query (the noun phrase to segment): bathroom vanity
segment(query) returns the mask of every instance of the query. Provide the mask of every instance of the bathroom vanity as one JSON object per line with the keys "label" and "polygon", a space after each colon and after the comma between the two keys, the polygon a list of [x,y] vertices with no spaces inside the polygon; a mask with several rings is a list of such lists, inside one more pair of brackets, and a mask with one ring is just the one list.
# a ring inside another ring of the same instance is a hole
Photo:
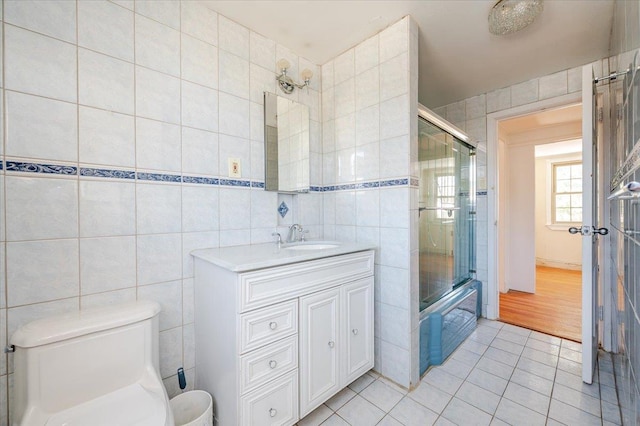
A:
{"label": "bathroom vanity", "polygon": [[374,288],[374,253],[370,245],[345,243],[312,242],[293,245],[264,244],[193,251],[195,271],[196,387],[210,392],[214,399],[214,415],[218,425],[292,425],[370,369],[374,363],[374,318],[373,314]]}

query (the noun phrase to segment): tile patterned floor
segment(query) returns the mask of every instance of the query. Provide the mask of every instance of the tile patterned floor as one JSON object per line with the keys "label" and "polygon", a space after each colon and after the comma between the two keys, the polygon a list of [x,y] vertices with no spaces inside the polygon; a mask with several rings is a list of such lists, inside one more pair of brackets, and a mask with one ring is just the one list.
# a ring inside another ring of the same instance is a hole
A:
{"label": "tile patterned floor", "polygon": [[299,426],[350,426],[498,425],[612,425],[621,424],[610,353],[599,353],[599,370],[594,385],[585,385],[581,379],[581,344],[499,322],[481,319],[476,330],[443,365],[430,369],[417,388],[410,393],[372,372],[367,373],[299,422]]}

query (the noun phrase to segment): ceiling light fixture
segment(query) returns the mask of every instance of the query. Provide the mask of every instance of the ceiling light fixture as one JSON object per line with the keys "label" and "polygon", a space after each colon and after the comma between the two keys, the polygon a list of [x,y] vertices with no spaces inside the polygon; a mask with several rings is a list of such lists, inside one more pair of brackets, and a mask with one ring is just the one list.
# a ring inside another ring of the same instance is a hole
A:
{"label": "ceiling light fixture", "polygon": [[290,66],[290,63],[285,59],[280,59],[277,63],[277,67],[281,70],[281,74],[276,77],[280,87],[285,94],[291,94],[296,87],[301,89],[309,86],[311,77],[313,76],[313,72],[309,69],[305,69],[301,72],[301,76],[304,82],[303,84],[299,84],[295,82],[292,78],[287,75],[287,70]]}
{"label": "ceiling light fixture", "polygon": [[543,0],[499,0],[493,7],[488,15],[489,31],[495,35],[505,35],[517,32],[530,25],[543,10]]}

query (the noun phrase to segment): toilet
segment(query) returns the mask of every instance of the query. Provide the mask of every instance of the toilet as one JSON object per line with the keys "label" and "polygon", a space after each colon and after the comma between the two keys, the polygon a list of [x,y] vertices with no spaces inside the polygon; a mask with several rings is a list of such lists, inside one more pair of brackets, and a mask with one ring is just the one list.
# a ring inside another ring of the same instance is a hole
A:
{"label": "toilet", "polygon": [[25,325],[15,332],[9,341],[14,347],[14,405],[12,424],[28,426],[74,426],[78,425],[105,426],[174,426],[174,420],[165,389],[159,374],[158,321],[160,307],[156,302],[140,301],[97,309],[89,309],[65,315],[38,320]]}

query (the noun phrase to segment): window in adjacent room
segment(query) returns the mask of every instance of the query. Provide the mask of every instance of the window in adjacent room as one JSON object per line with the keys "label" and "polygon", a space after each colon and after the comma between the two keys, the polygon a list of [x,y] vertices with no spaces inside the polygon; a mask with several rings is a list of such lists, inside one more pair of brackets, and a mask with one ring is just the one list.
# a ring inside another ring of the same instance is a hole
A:
{"label": "window in adjacent room", "polygon": [[553,163],[552,207],[552,222],[556,224],[582,223],[582,163],[579,161]]}
{"label": "window in adjacent room", "polygon": [[440,219],[446,219],[454,217],[455,199],[455,176],[451,175],[441,175],[437,177],[437,205],[438,209],[435,216]]}

